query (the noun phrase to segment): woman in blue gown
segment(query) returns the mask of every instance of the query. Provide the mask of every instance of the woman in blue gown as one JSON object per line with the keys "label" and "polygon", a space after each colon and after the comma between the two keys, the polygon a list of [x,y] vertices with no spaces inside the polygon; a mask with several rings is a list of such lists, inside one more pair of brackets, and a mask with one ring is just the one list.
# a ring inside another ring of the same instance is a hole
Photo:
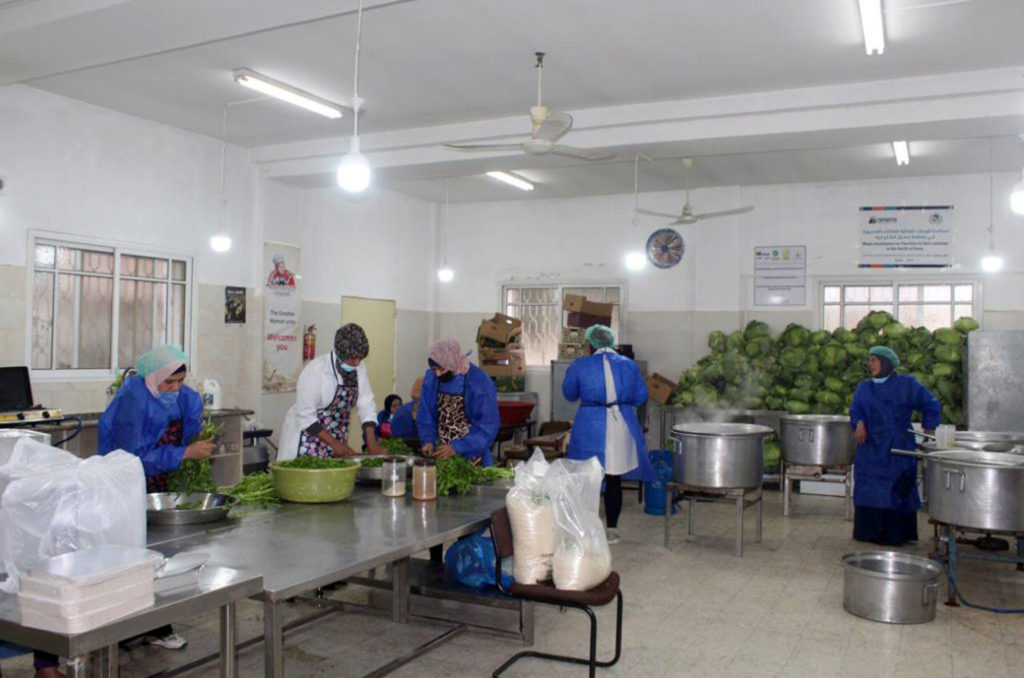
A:
{"label": "woman in blue gown", "polygon": [[941,403],[912,376],[893,372],[900,363],[897,354],[889,347],[875,346],[869,350],[868,368],[872,378],[860,383],[856,389],[850,411],[850,422],[855,431],[857,446],[854,470],[854,540],[887,545],[896,545],[917,540],[917,510],[922,506],[917,489],[916,458],[891,454],[892,448],[913,450],[917,444],[911,431],[911,415],[916,411],[923,413],[923,427],[926,433],[933,433],[940,423]]}
{"label": "woman in blue gown", "polygon": [[568,458],[582,460],[597,457],[605,470],[605,509],[608,541],[613,544],[622,541],[617,526],[622,507],[622,478],[653,481],[654,475],[647,452],[644,434],[635,410],[647,402],[648,394],[644,376],[634,361],[618,354],[612,348],[616,342],[614,332],[606,326],[596,325],[586,329],[585,338],[590,345],[591,355],[574,361],[567,370],[562,385],[563,394],[570,402],[579,400],[580,404],[573,421],[568,450]]}

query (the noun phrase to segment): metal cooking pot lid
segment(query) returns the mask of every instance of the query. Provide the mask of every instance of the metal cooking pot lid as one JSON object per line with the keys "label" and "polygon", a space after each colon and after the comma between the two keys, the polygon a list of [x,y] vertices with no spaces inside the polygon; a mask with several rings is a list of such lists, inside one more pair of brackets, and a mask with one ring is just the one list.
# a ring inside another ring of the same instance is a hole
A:
{"label": "metal cooking pot lid", "polygon": [[673,427],[673,432],[690,435],[700,435],[724,437],[752,436],[768,435],[775,432],[771,427],[756,424],[736,423],[695,422],[677,425]]}
{"label": "metal cooking pot lid", "polygon": [[954,448],[931,452],[928,456],[942,461],[975,466],[1016,468],[1024,467],[1024,455]]}
{"label": "metal cooking pot lid", "polygon": [[1024,443],[1024,432],[1003,432],[981,431],[957,431],[955,434],[955,440],[959,442],[964,441],[985,443],[985,442],[1008,443],[1012,444],[1017,443]]}
{"label": "metal cooking pot lid", "polygon": [[787,414],[779,417],[781,421],[785,421],[797,423],[844,423],[849,424],[850,418],[844,415],[812,414]]}

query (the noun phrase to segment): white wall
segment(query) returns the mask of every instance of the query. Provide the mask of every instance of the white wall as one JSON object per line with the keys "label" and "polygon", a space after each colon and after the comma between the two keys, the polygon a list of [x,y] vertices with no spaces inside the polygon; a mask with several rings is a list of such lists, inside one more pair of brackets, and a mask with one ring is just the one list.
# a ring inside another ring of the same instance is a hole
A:
{"label": "white wall", "polygon": [[247,161],[245,150],[229,145],[226,188],[228,202],[227,225],[236,245],[228,254],[216,254],[206,246],[220,219],[220,141],[22,86],[0,87],[0,174],[8,183],[0,202],[0,264],[25,266],[27,251],[26,246],[28,229],[39,229],[160,248],[194,256],[197,283],[247,285],[255,282],[252,252],[253,192],[255,172]]}
{"label": "white wall", "polygon": [[[649,359],[652,369],[672,377],[706,352],[706,335],[712,328],[733,329],[756,317],[767,320],[776,330],[792,321],[816,325],[818,282],[829,279],[880,279],[960,276],[983,281],[981,322],[999,328],[1024,328],[1024,297],[1018,293],[1024,280],[1024,219],[1009,213],[1008,196],[1016,175],[994,176],[994,218],[996,245],[1006,261],[1006,269],[998,275],[983,275],[978,264],[987,247],[989,180],[986,174],[896,180],[703,189],[692,192],[691,201],[699,213],[753,204],[753,213],[677,227],[687,243],[683,263],[672,269],[629,272],[622,263],[625,251],[638,248],[664,220],[642,216],[639,230],[632,226],[632,194],[576,199],[514,201],[452,205],[445,226],[447,257],[456,272],[456,280],[438,291],[441,334],[451,333],[461,340],[472,342],[473,320],[499,309],[502,283],[572,283],[584,281],[626,282],[628,305],[624,339],[635,345],[638,357]],[[857,208],[863,205],[912,205],[917,204],[951,204],[955,206],[954,269],[950,271],[865,271],[857,268],[860,230]],[[753,248],[757,245],[806,245],[808,249],[808,305],[775,310],[752,306]],[[643,193],[639,204],[654,211],[679,212],[682,199],[680,192]],[[548,389],[544,368],[533,368],[529,377],[532,388]]]}

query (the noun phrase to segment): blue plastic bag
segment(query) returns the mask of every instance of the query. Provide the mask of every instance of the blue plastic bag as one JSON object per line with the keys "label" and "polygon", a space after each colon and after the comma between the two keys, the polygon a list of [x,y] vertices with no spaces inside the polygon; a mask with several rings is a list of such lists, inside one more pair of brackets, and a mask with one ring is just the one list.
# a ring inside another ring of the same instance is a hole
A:
{"label": "blue plastic bag", "polygon": [[[480,590],[496,584],[495,563],[496,553],[492,539],[477,533],[455,542],[445,553],[445,565],[456,581],[463,585]],[[510,572],[504,570],[511,567],[512,558],[504,560],[502,579],[503,585],[509,587],[514,581]]]}

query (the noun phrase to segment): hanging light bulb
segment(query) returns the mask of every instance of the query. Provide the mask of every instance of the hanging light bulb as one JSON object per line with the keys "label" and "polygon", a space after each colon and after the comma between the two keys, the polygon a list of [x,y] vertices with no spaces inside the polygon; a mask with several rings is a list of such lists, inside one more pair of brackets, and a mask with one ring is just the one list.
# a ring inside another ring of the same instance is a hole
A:
{"label": "hanging light bulb", "polygon": [[349,152],[343,157],[337,171],[337,181],[339,186],[347,192],[354,193],[362,192],[369,187],[371,179],[371,170],[368,162],[360,151],[360,145],[358,130],[359,111],[364,102],[358,95],[359,59],[361,38],[362,0],[358,3],[357,20],[357,33],[354,66],[353,97],[353,134],[351,139]]}
{"label": "hanging light bulb", "polygon": [[1010,204],[1012,211],[1019,215],[1024,215],[1024,176],[1022,176],[1022,180],[1015,185],[1011,192],[1010,199]]}
{"label": "hanging light bulb", "polygon": [[646,257],[644,253],[639,251],[631,251],[625,257],[625,265],[629,270],[638,271],[646,267]]}
{"label": "hanging light bulb", "polygon": [[980,265],[983,271],[987,273],[995,273],[1003,269],[1004,261],[996,252],[994,241],[993,200],[994,195],[993,182],[993,178],[991,172],[991,139],[989,147],[990,149],[990,197],[989,202],[990,222],[987,229],[989,242],[988,252],[981,260]]}
{"label": "hanging light bulb", "polygon": [[229,251],[232,246],[232,240],[230,236],[223,232],[221,232],[216,234],[209,239],[209,244],[211,249],[216,252],[221,253]]}
{"label": "hanging light bulb", "polygon": [[[358,193],[367,189],[371,180],[371,171],[368,161],[360,151],[360,142],[358,136],[352,135],[349,152],[342,159],[337,170],[337,184],[344,190],[351,193]],[[358,116],[358,104],[356,104],[354,116]]]}
{"label": "hanging light bulb", "polygon": [[451,282],[454,278],[454,271],[450,267],[444,266],[438,270],[437,275],[439,280],[446,283]]}
{"label": "hanging light bulb", "polygon": [[1003,268],[1004,262],[1002,258],[993,252],[981,259],[981,267],[984,272],[991,273],[999,272]]}

